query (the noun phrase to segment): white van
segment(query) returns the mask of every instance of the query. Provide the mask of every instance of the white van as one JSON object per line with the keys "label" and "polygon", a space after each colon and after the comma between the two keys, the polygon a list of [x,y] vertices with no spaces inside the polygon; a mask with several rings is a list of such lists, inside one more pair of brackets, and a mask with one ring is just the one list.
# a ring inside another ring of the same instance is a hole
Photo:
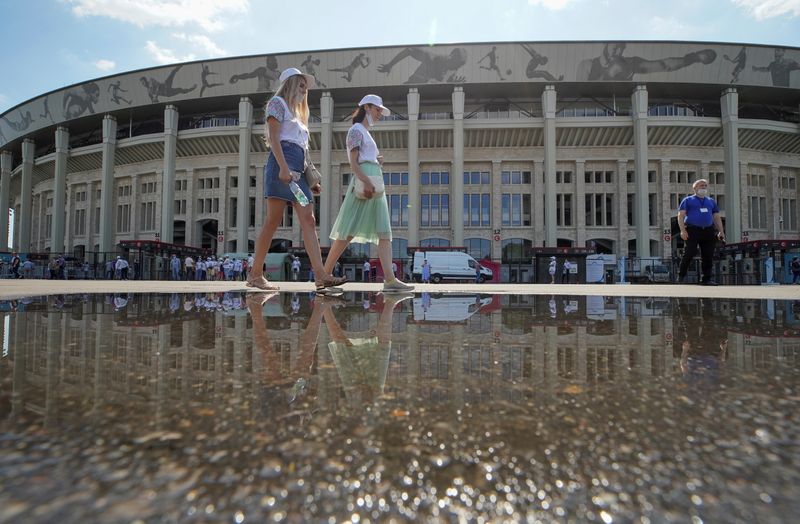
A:
{"label": "white van", "polygon": [[430,293],[423,293],[413,298],[413,317],[415,322],[450,322],[454,323],[463,322],[492,302],[491,297],[451,295],[431,298]]}
{"label": "white van", "polygon": [[427,251],[417,251],[414,255],[412,274],[414,280],[418,282],[422,280],[422,269],[423,261],[427,260],[430,267],[431,282],[438,283],[444,280],[475,280],[476,268],[480,265],[480,273],[479,282],[493,279],[493,273],[491,269],[482,266],[471,256],[462,252]]}

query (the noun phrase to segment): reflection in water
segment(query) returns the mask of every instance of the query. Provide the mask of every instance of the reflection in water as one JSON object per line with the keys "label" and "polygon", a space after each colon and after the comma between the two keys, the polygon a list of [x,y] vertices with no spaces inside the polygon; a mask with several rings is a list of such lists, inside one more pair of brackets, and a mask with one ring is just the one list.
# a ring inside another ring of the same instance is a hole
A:
{"label": "reflection in water", "polygon": [[800,304],[763,301],[690,300],[508,295],[490,296],[348,294],[341,298],[286,294],[71,295],[0,302],[4,347],[0,363],[0,470],[9,481],[0,486],[0,522],[23,515],[28,520],[165,519],[236,520],[268,514],[292,520],[365,518],[620,519],[686,520],[688,515],[711,520],[775,520],[797,511],[798,461],[792,445],[800,434],[797,418]]}

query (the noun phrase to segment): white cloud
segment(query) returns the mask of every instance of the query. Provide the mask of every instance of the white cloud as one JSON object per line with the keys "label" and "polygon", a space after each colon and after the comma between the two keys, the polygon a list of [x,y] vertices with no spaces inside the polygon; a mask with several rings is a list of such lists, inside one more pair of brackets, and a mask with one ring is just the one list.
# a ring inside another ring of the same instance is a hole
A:
{"label": "white cloud", "polygon": [[223,49],[217,46],[208,36],[196,34],[194,35],[188,35],[184,33],[176,33],[172,34],[174,38],[188,42],[200,48],[204,52],[204,56],[213,58],[227,55],[227,52]]}
{"label": "white cloud", "polygon": [[98,69],[102,71],[108,71],[113,70],[116,66],[115,62],[110,60],[105,59],[101,59],[94,62],[93,65]]}
{"label": "white cloud", "polygon": [[551,10],[560,10],[565,8],[569,4],[573,2],[573,0],[528,0],[528,3],[535,6],[541,6]]}
{"label": "white cloud", "polygon": [[800,0],[732,0],[733,3],[744,9],[757,20],[764,20],[770,18],[788,15],[791,17],[796,17],[800,16]]}
{"label": "white cloud", "polygon": [[146,41],[145,50],[150,54],[157,63],[162,64],[166,64],[191,61],[195,60],[196,56],[192,53],[182,56],[177,55],[173,50],[159,47],[154,41]]}
{"label": "white cloud", "polygon": [[134,24],[140,27],[154,26],[178,27],[195,24],[207,31],[216,31],[224,28],[226,20],[248,13],[250,0],[64,0],[72,5],[72,12],[79,17],[93,16],[106,17]]}

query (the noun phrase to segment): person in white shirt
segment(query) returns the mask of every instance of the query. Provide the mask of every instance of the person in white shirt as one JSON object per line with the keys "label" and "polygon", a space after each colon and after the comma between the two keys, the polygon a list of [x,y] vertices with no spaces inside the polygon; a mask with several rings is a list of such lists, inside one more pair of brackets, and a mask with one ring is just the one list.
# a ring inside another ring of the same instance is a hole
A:
{"label": "person in white shirt", "polygon": [[118,273],[121,280],[128,280],[128,273],[129,263],[125,259],[120,256],[118,256],[115,264],[115,268]]}
{"label": "person in white shirt", "polygon": [[334,241],[327,257],[325,267],[326,271],[331,271],[341,255],[351,242],[377,244],[379,257],[384,275],[383,292],[411,292],[414,287],[399,280],[394,273],[389,271],[392,265],[392,232],[387,199],[384,188],[382,168],[382,159],[376,143],[369,130],[372,125],[380,120],[382,116],[390,116],[390,110],[383,106],[382,98],[372,93],[363,97],[351,117],[352,125],[346,137],[348,156],[353,175],[336,219],[331,228],[330,238]]}
{"label": "person in white shirt", "polygon": [[298,281],[299,277],[299,273],[301,268],[301,264],[298,257],[294,257],[291,264],[292,276],[293,281]]}
{"label": "person in white shirt", "polygon": [[369,282],[371,279],[371,265],[368,260],[366,260],[363,265],[363,278],[364,282]]}
{"label": "person in white shirt", "polygon": [[195,280],[195,262],[191,256],[186,256],[184,263],[186,271],[186,280]]}
{"label": "person in white shirt", "polygon": [[[334,276],[324,269],[312,202],[315,194],[320,194],[320,184],[311,187],[303,174],[306,166],[309,140],[308,120],[309,116],[308,99],[308,89],[314,85],[314,78],[295,68],[283,70],[279,78],[281,84],[273,97],[268,101],[266,111],[266,136],[270,151],[265,168],[264,196],[267,204],[267,214],[255,243],[255,258],[258,262],[253,268],[246,285],[263,290],[278,290],[278,286],[269,282],[264,276],[262,262],[265,258],[274,235],[281,222],[287,204],[292,205],[294,216],[299,221],[304,243],[315,275],[315,284],[318,292],[324,293],[326,289],[343,284],[347,279]],[[296,183],[310,204],[304,205],[297,201],[289,186],[291,182]]]}

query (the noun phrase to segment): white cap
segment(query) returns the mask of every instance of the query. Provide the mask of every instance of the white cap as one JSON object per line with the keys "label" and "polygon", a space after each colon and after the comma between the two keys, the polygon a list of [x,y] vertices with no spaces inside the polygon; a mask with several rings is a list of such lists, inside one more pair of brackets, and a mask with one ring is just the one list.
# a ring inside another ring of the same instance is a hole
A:
{"label": "white cap", "polygon": [[293,76],[300,75],[304,76],[307,82],[307,88],[309,89],[315,86],[315,78],[311,75],[302,73],[299,69],[295,68],[287,68],[280,74],[279,79],[280,83],[284,82],[289,78]]}
{"label": "white cap", "polygon": [[367,104],[371,104],[380,107],[382,116],[389,116],[391,113],[391,111],[383,105],[382,97],[372,94],[368,94],[362,98],[358,105],[363,106]]}

